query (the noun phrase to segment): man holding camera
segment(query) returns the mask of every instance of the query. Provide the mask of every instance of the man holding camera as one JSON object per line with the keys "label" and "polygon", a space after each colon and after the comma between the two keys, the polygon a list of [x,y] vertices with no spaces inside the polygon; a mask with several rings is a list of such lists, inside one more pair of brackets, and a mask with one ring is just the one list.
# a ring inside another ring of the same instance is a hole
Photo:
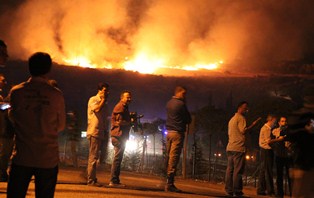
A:
{"label": "man holding camera", "polygon": [[120,183],[120,169],[126,144],[126,140],[127,141],[129,137],[129,133],[131,126],[131,120],[130,113],[128,107],[131,101],[131,93],[128,91],[123,91],[120,96],[120,100],[113,110],[111,120],[111,133],[110,131],[112,145],[114,146],[114,158],[112,163],[111,172],[111,179],[109,185],[109,187],[124,187],[124,185]]}
{"label": "man holding camera", "polygon": [[106,83],[98,83],[98,93],[94,96],[89,99],[88,104],[87,117],[88,115],[87,137],[89,141],[89,154],[87,172],[87,185],[92,186],[101,187],[102,185],[97,182],[96,173],[96,169],[97,161],[99,157],[99,153],[103,139],[105,138],[105,133],[106,129],[105,122],[107,116],[106,113],[106,108],[105,108],[109,93],[109,85]]}

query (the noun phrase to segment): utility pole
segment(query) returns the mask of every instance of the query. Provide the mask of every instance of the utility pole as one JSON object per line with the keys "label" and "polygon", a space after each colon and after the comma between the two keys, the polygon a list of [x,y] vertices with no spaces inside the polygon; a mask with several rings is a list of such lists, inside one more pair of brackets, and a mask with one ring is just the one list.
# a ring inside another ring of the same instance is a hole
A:
{"label": "utility pole", "polygon": [[186,128],[184,141],[183,152],[182,168],[182,171],[183,179],[186,179],[186,166],[187,152],[188,140],[189,128],[189,124]]}
{"label": "utility pole", "polygon": [[211,136],[212,136],[210,132],[209,137],[209,153],[208,157],[209,163],[208,168],[209,166],[208,173],[208,180],[210,183],[211,177]]}

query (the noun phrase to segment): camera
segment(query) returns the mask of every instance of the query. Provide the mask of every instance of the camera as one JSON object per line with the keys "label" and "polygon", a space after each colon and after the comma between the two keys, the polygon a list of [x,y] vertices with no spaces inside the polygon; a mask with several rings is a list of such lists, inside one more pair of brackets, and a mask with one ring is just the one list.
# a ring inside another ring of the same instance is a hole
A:
{"label": "camera", "polygon": [[140,121],[141,118],[145,116],[141,114],[139,115],[138,116],[137,112],[130,112],[131,124],[132,128],[134,132],[139,132],[139,129],[142,129],[142,125]]}

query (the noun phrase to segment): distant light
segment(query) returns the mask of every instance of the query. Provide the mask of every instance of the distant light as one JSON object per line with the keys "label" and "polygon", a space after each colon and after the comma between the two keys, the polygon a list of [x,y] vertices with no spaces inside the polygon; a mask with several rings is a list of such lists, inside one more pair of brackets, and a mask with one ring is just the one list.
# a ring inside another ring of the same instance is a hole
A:
{"label": "distant light", "polygon": [[164,135],[167,135],[169,133],[166,131],[164,131]]}
{"label": "distant light", "polygon": [[85,131],[81,131],[81,138],[86,138],[87,136],[87,132]]}
{"label": "distant light", "polygon": [[214,156],[217,157],[221,157],[223,155],[220,153],[214,153]]}
{"label": "distant light", "polygon": [[250,158],[250,156],[248,155],[246,155],[246,160],[249,160]]}

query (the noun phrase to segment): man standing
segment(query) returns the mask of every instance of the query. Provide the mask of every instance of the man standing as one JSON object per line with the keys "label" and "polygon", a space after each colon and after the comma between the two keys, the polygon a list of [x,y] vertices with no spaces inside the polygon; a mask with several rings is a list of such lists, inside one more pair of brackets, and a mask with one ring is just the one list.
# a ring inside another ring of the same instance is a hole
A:
{"label": "man standing", "polygon": [[267,195],[271,196],[274,195],[273,174],[273,151],[269,144],[271,140],[271,132],[273,128],[276,121],[276,117],[272,115],[268,115],[267,117],[267,121],[263,126],[260,131],[259,141],[260,151],[260,167],[258,183],[257,192],[258,195]]}
{"label": "man standing", "polygon": [[289,174],[289,170],[291,162],[291,160],[288,155],[288,148],[291,144],[291,143],[287,141],[275,141],[278,140],[279,140],[287,135],[287,118],[283,116],[281,116],[278,122],[279,127],[273,130],[272,133],[275,138],[273,141],[277,142],[271,143],[272,141],[271,139],[269,144],[271,144],[272,148],[274,151],[276,166],[276,171],[277,175],[276,179],[277,189],[277,196],[280,197],[284,197],[283,184],[284,167],[285,169],[285,174],[288,180],[289,191],[291,196],[291,180]]}
{"label": "man standing", "polygon": [[33,175],[35,176],[35,193],[36,197],[53,198],[57,180],[59,156],[58,141],[58,132],[62,131],[65,127],[66,120],[64,99],[62,92],[49,84],[47,76],[51,69],[52,61],[48,53],[38,52],[29,57],[29,71],[32,77],[27,81],[22,83],[12,88],[10,94],[11,109],[8,114],[13,123],[16,143],[16,153],[13,158],[9,181],[7,191],[7,198],[17,198],[26,196],[29,183]]}
{"label": "man standing", "polygon": [[[14,136],[11,123],[8,119],[8,111],[6,107],[10,107],[6,104],[7,100],[6,102],[4,98],[1,93],[0,96],[0,103],[1,107],[0,112],[0,181],[5,183],[8,179],[7,170],[10,157],[12,153],[13,145],[13,136]],[[0,67],[4,67],[7,61],[8,57],[7,46],[4,41],[0,40]],[[4,75],[0,73],[0,92],[2,92],[2,90],[5,86],[6,84],[6,80]]]}
{"label": "man standing", "polygon": [[105,120],[107,116],[105,112],[105,108],[109,93],[109,85],[106,83],[98,83],[98,93],[94,96],[89,99],[88,104],[87,114],[88,120],[87,133],[87,137],[89,141],[89,154],[87,172],[87,185],[92,186],[101,187],[102,185],[97,182],[96,173],[96,169],[97,161],[99,157],[99,153],[102,142],[105,136],[106,127],[105,124]]}
{"label": "man standing", "polygon": [[191,117],[186,105],[185,98],[186,100],[186,88],[181,86],[177,86],[174,91],[174,95],[168,102],[166,106],[167,113],[166,126],[167,131],[166,144],[166,154],[167,176],[167,182],[165,187],[165,191],[176,192],[181,192],[174,184],[174,178],[176,173],[177,165],[179,161],[184,141],[186,128],[187,124],[191,123]]}
{"label": "man standing", "polygon": [[112,145],[114,146],[114,158],[112,163],[111,172],[111,177],[109,185],[111,187],[124,187],[124,185],[120,183],[120,170],[121,164],[123,157],[124,152],[126,143],[129,137],[129,133],[131,126],[131,120],[130,113],[128,107],[131,101],[131,93],[128,91],[123,91],[120,96],[120,100],[113,109],[111,121],[111,133],[110,131]]}
{"label": "man standing", "polygon": [[[8,181],[7,168],[8,170],[9,161],[12,153],[13,147],[13,141],[14,135],[11,122],[9,121],[8,116],[8,110],[9,106],[7,100],[9,99],[4,99],[2,95],[0,93],[0,182],[4,182]],[[6,84],[6,80],[4,76],[5,75],[0,74],[0,91],[1,93],[2,89]]]}
{"label": "man standing", "polygon": [[244,101],[240,103],[237,108],[237,111],[234,116],[230,120],[228,126],[228,144],[226,149],[227,153],[228,162],[226,171],[225,182],[225,189],[228,195],[231,196],[235,195],[236,196],[242,196],[243,194],[242,189],[243,191],[243,185],[242,176],[244,171],[245,165],[245,150],[246,152],[245,143],[245,135],[260,119],[255,120],[248,128],[246,124],[246,119],[244,116],[248,111],[248,103]]}

